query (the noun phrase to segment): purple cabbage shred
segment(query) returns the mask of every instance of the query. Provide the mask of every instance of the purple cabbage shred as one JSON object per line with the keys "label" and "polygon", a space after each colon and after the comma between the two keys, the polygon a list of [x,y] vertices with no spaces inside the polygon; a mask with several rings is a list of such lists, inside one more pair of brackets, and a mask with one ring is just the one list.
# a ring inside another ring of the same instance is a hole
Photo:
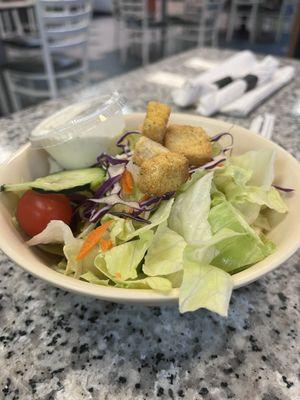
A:
{"label": "purple cabbage shred", "polygon": [[273,187],[280,191],[282,191],[286,193],[294,192],[296,190],[292,188],[287,188],[276,185],[272,185]]}

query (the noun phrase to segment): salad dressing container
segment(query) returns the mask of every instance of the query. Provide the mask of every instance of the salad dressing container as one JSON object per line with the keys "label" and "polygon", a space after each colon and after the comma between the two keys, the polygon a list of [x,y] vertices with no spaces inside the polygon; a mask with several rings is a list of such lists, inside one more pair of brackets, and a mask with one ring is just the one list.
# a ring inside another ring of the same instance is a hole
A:
{"label": "salad dressing container", "polygon": [[74,169],[86,168],[94,165],[99,154],[108,150],[112,143],[112,139],[121,134],[125,126],[122,111],[125,105],[125,100],[118,92],[114,92],[111,96],[102,96],[74,104],[56,113],[39,124],[32,132],[29,139],[33,148],[41,149],[45,149],[60,166],[67,170]]}

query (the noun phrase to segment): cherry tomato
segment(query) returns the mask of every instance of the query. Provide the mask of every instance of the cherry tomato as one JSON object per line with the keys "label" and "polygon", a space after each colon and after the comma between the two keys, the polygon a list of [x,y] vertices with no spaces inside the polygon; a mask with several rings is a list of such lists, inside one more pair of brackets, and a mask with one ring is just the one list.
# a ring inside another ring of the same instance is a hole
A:
{"label": "cherry tomato", "polygon": [[29,236],[33,236],[43,231],[51,220],[60,220],[69,225],[72,217],[72,208],[69,199],[64,194],[42,194],[29,189],[21,198],[18,204],[16,216],[21,227]]}

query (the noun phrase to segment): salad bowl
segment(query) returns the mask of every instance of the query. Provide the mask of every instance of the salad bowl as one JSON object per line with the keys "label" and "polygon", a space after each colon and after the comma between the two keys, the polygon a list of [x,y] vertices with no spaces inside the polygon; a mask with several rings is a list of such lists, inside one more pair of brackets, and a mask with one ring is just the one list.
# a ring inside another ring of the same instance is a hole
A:
{"label": "salad bowl", "polygon": [[[267,236],[277,245],[276,251],[265,259],[244,270],[233,275],[234,289],[249,284],[276,268],[286,261],[298,248],[300,244],[300,216],[299,212],[300,196],[300,167],[298,161],[282,148],[276,144],[242,127],[219,120],[186,114],[179,114],[173,113],[170,119],[171,123],[201,126],[211,136],[224,132],[229,132],[233,135],[234,141],[233,155],[240,155],[250,150],[267,149],[276,151],[275,178],[275,185],[293,188],[294,192],[286,195],[286,201],[289,211],[275,226]],[[15,196],[8,193],[0,193],[0,247],[10,258],[27,271],[37,277],[55,286],[80,294],[114,302],[150,305],[160,305],[178,302],[179,290],[175,289],[166,294],[144,289],[128,289],[106,286],[101,286],[75,279],[57,272],[51,268],[53,261],[50,256],[35,248],[28,247],[26,243],[27,238],[20,230],[16,229],[13,218],[17,202]],[[44,150],[31,148],[31,144],[27,144],[18,151],[4,164],[0,166],[0,182],[7,182],[16,183],[24,181],[29,181],[48,174],[50,168],[47,154]],[[145,114],[141,113],[136,113],[125,116],[126,129],[137,129],[143,121]]]}

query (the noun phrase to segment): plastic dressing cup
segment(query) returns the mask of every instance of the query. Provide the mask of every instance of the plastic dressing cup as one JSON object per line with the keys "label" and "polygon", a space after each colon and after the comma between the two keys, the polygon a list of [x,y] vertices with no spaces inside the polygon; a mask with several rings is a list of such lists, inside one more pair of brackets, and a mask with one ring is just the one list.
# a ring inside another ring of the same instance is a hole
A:
{"label": "plastic dressing cup", "polygon": [[32,132],[29,139],[33,148],[44,149],[65,169],[76,169],[89,167],[95,164],[98,155],[108,150],[111,145],[113,139],[121,133],[124,129],[125,125],[122,113],[126,101],[117,91],[110,95],[106,95],[76,103],[54,114],[40,123]]}

